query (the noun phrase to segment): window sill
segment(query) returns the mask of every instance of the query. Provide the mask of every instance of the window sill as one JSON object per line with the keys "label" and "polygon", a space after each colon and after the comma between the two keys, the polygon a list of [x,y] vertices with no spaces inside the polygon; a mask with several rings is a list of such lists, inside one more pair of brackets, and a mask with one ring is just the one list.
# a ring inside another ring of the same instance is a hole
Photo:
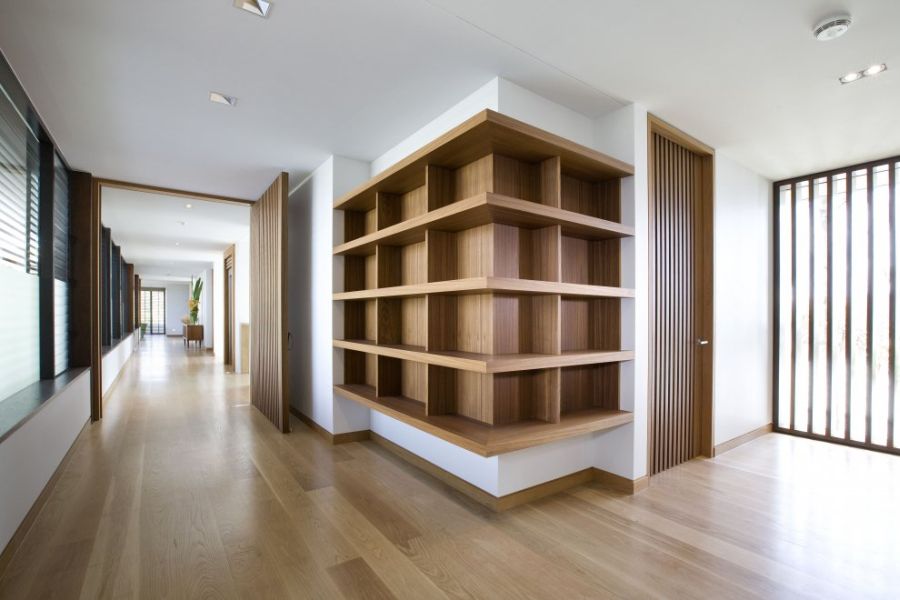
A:
{"label": "window sill", "polygon": [[85,366],[68,370],[53,379],[41,380],[0,401],[0,443],[21,427],[45,405],[64,390],[79,377],[91,370]]}

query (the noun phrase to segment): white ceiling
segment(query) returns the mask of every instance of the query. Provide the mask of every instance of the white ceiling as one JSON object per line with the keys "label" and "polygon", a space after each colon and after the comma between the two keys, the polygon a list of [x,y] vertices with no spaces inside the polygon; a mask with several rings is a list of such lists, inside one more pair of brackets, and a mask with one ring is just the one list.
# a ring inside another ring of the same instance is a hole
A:
{"label": "white ceiling", "polygon": [[[101,0],[0,2],[0,45],[68,160],[76,167],[92,171],[95,176],[257,199],[282,169],[290,172],[295,183],[333,153],[369,161],[500,73],[539,93],[553,93],[582,110],[607,110],[620,104],[420,0],[277,0],[268,20],[234,8],[231,0],[155,0],[144,2]],[[209,102],[210,90],[238,97],[234,108]]]}
{"label": "white ceiling", "polygon": [[[539,0],[428,0],[589,84],[637,103],[773,180],[900,154],[900,34],[900,3],[896,0],[698,0],[675,2],[668,0],[617,1],[603,0],[574,0],[550,2]],[[850,12],[855,22],[847,34],[832,42],[818,42],[812,35],[813,26],[823,18],[842,11]],[[890,70],[877,77],[842,86],[837,77],[885,61]]]}
{"label": "white ceiling", "polygon": [[[280,0],[267,21],[233,8],[231,0],[158,0],[143,2],[29,0],[0,2],[0,44],[71,164],[99,176],[250,198],[258,197],[280,170],[288,170],[295,182],[333,153],[369,161],[497,74],[593,117],[633,100],[772,179],[900,152],[900,122],[895,105],[900,95],[900,38],[893,29],[900,20],[900,3],[895,0],[754,0],[633,1],[589,0]],[[845,37],[830,43],[817,43],[810,34],[814,21],[840,7],[851,11],[856,23]],[[887,62],[891,69],[880,77],[841,87],[836,77],[876,62]],[[210,89],[239,97],[237,108],[208,102]]]}
{"label": "white ceiling", "polygon": [[201,271],[212,266],[214,261],[221,260],[222,252],[235,242],[249,235],[250,207],[244,205],[179,198],[171,196],[104,187],[102,191],[102,224],[111,229],[113,241],[121,247],[123,258],[135,265],[136,272],[143,277],[161,281],[187,281]]}

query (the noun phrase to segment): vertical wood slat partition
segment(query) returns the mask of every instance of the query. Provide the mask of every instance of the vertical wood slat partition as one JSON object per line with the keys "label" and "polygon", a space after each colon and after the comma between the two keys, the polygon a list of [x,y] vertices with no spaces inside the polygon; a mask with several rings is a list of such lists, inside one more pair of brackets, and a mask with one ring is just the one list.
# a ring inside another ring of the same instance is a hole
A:
{"label": "vertical wood slat partition", "polygon": [[651,420],[649,469],[653,475],[701,454],[712,455],[712,430],[710,352],[696,342],[702,338],[708,343],[711,326],[711,180],[712,152],[656,119],[651,117],[650,150],[650,234],[651,240],[650,301],[651,311],[650,334],[650,376]]}
{"label": "vertical wood slat partition", "polygon": [[287,210],[288,174],[282,173],[253,206],[251,212],[250,265],[250,351],[251,403],[283,432],[290,432],[288,379],[286,375],[287,363],[286,289],[287,247]]}
{"label": "vertical wood slat partition", "polygon": [[[776,214],[775,257],[775,357],[774,406],[777,431],[899,454],[896,442],[896,361],[897,325],[896,264],[897,260],[896,227],[897,178],[900,156],[774,183]],[[802,273],[798,255],[808,255],[808,273]]]}

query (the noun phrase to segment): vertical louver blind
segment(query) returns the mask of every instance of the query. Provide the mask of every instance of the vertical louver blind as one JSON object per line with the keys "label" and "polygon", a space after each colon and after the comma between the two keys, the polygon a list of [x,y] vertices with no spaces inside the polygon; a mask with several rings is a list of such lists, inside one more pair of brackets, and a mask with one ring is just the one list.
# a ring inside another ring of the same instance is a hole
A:
{"label": "vertical louver blind", "polygon": [[0,401],[38,379],[40,375],[39,340],[38,219],[39,185],[39,139],[17,107],[13,105],[6,90],[0,86],[0,291],[0,394]]}
{"label": "vertical louver blind", "polygon": [[900,448],[900,420],[896,419],[898,329],[895,322],[898,308],[896,273],[898,258],[896,222],[900,187],[900,160],[892,159],[776,184],[777,212],[777,273],[776,348],[777,356],[776,419],[780,430],[859,446],[895,452]]}

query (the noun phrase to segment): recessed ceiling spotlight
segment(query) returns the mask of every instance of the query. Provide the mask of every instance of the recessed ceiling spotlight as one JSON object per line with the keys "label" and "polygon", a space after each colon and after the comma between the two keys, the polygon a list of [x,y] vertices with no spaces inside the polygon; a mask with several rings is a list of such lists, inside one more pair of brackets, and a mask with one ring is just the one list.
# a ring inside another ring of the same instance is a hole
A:
{"label": "recessed ceiling spotlight", "polygon": [[225,95],[221,93],[211,91],[209,94],[209,100],[215,103],[218,103],[230,106],[236,106],[237,102],[237,98],[230,96]]}
{"label": "recessed ceiling spotlight", "polygon": [[185,208],[190,209],[192,208],[192,204],[188,203],[186,205],[185,203]]}
{"label": "recessed ceiling spotlight", "polygon": [[840,14],[831,16],[823,20],[816,25],[813,30],[814,36],[818,41],[831,41],[845,34],[852,24],[852,17],[848,14]]}
{"label": "recessed ceiling spotlight", "polygon": [[865,69],[860,71],[848,73],[838,79],[843,84],[845,84],[857,81],[865,77],[873,77],[883,73],[887,68],[887,64],[882,63],[872,65]]}
{"label": "recessed ceiling spotlight", "polygon": [[180,242],[175,242],[175,246],[180,246]]}
{"label": "recessed ceiling spotlight", "polygon": [[261,17],[266,18],[268,17],[271,11],[273,3],[265,0],[234,0],[234,6]]}

